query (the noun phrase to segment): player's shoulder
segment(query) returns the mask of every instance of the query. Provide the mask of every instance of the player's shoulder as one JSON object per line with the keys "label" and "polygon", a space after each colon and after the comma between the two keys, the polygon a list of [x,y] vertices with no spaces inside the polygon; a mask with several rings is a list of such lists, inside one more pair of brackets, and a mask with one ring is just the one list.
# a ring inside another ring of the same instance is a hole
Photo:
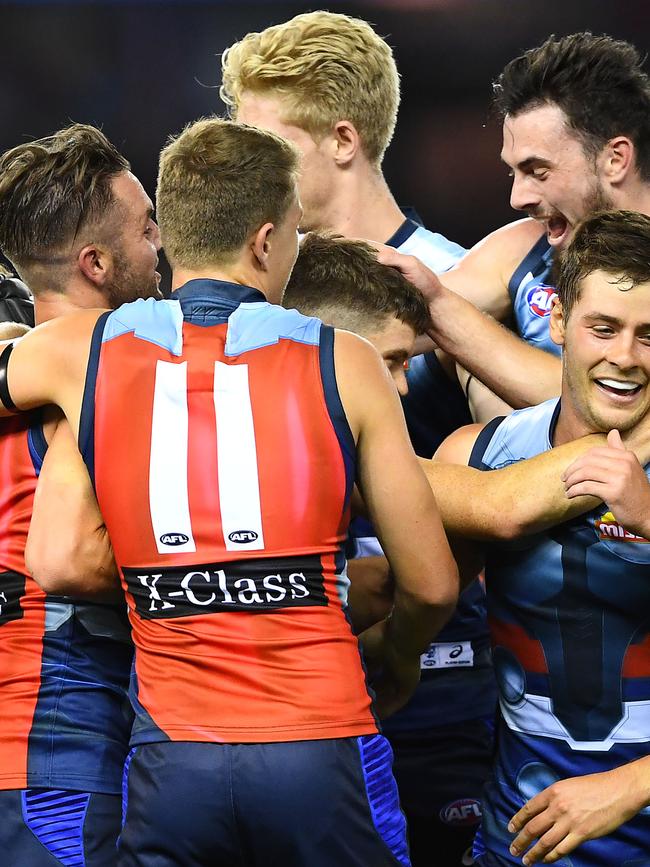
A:
{"label": "player's shoulder", "polygon": [[484,427],[482,424],[470,424],[457,429],[446,438],[441,444],[434,455],[433,460],[440,463],[467,465],[471,454],[475,444]]}
{"label": "player's shoulder", "polygon": [[434,232],[422,226],[418,226],[407,239],[396,247],[403,254],[415,256],[434,272],[441,273],[450,269],[466,254],[466,249],[459,244],[450,240],[440,233]]}
{"label": "player's shoulder", "polygon": [[21,339],[32,341],[38,340],[43,342],[72,340],[76,338],[83,338],[88,334],[92,332],[100,316],[109,311],[99,308],[91,308],[80,310],[76,310],[54,318],[38,325]]}
{"label": "player's shoulder", "polygon": [[500,227],[487,235],[472,248],[470,253],[493,256],[497,256],[503,261],[515,264],[522,260],[533,246],[537,243],[544,233],[543,225],[532,219],[524,218]]}

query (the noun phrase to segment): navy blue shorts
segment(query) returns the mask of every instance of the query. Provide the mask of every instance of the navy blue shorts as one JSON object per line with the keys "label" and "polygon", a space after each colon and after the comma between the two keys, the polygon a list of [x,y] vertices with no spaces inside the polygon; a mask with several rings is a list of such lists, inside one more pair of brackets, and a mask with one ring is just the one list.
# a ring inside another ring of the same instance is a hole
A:
{"label": "navy blue shorts", "polygon": [[230,744],[166,742],[137,746],[127,761],[125,823],[118,845],[120,867],[318,867],[410,867],[404,818],[399,808],[397,789],[392,773],[392,753],[388,742],[380,735],[353,738],[261,744]]}
{"label": "navy blue shorts", "polygon": [[48,789],[0,790],[0,863],[9,867],[113,867],[116,863],[116,845],[121,823],[121,800],[119,796]]}
{"label": "navy blue shorts", "polygon": [[483,787],[492,767],[494,751],[492,718],[465,721],[422,732],[414,732],[389,737],[395,754],[394,772],[398,784],[400,800],[408,822],[410,850],[413,867],[459,867],[473,864],[471,854],[473,839],[481,819],[481,797]]}

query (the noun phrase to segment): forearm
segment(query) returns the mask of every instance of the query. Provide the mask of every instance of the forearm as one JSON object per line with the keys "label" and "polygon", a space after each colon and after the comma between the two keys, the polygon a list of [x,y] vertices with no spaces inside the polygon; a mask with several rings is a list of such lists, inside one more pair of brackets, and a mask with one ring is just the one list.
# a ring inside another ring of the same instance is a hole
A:
{"label": "forearm", "polygon": [[561,446],[529,460],[519,462],[503,469],[486,472],[467,467],[421,460],[423,467],[437,500],[443,524],[447,532],[479,540],[510,539],[541,531],[595,508],[600,501],[594,497],[567,498],[562,473],[569,464],[591,448],[605,443],[605,435],[595,434]]}
{"label": "forearm", "polygon": [[421,600],[412,597],[403,591],[395,590],[393,609],[388,620],[386,638],[399,654],[407,657],[418,656],[424,652],[452,615],[455,607],[455,602],[448,596],[441,598],[440,602],[424,604]]}
{"label": "forearm", "polygon": [[542,350],[532,347],[466,300],[449,289],[437,294],[430,304],[433,327],[429,333],[433,341],[457,360],[460,364],[509,405],[518,408],[534,405],[558,395],[561,389],[561,364],[560,359]]}

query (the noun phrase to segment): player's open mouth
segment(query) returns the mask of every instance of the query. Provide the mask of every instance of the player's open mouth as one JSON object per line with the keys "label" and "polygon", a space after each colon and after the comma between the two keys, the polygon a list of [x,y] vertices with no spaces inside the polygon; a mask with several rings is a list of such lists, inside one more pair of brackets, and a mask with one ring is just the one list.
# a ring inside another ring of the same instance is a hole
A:
{"label": "player's open mouth", "polygon": [[639,383],[617,380],[606,378],[600,378],[595,380],[600,389],[609,395],[614,396],[620,399],[631,399],[639,393],[642,387]]}
{"label": "player's open mouth", "polygon": [[547,240],[551,246],[558,246],[563,243],[569,232],[569,223],[562,215],[555,215],[545,221],[546,223]]}

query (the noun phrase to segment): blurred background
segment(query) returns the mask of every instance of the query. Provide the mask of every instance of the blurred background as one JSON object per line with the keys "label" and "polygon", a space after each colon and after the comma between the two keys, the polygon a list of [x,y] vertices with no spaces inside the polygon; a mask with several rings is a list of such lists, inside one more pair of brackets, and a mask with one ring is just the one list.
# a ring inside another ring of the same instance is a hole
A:
{"label": "blurred background", "polygon": [[489,117],[491,83],[507,61],[552,33],[560,35],[586,29],[633,41],[645,55],[650,39],[650,4],[645,0],[543,0],[362,0],[324,3],[248,2],[244,0],[194,2],[103,0],[96,2],[22,2],[0,2],[1,65],[0,90],[0,148],[4,150],[22,141],[47,134],[74,120],[99,125],[126,155],[151,196],[154,192],[158,152],[168,136],[199,116],[225,110],[218,97],[221,51],[239,37],[305,11],[322,8],[366,18],[393,47],[402,76],[403,94],[396,135],[386,157],[385,172],[399,203],[416,206],[428,227],[468,246],[515,215],[509,208],[507,172],[499,160],[501,137],[499,123]]}

